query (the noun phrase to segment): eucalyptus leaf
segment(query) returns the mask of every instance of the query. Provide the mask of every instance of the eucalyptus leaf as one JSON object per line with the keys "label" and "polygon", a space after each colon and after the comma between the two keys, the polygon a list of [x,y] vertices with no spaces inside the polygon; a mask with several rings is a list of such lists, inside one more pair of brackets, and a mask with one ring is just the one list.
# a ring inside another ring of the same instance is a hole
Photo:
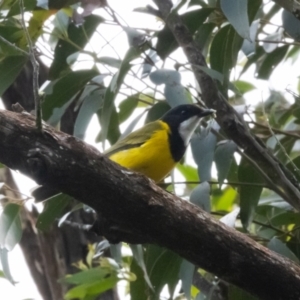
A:
{"label": "eucalyptus leaf", "polygon": [[64,194],[58,194],[46,201],[46,204],[43,211],[38,217],[36,225],[37,228],[42,231],[47,231],[54,222],[57,219],[61,217],[64,210],[70,202],[72,198],[68,195]]}
{"label": "eucalyptus leaf", "polygon": [[[239,188],[240,198],[240,207],[241,209],[240,214],[242,223],[245,229],[247,229],[252,221],[254,215],[255,209],[258,204],[259,199],[263,188],[262,188],[261,184],[264,182],[257,170],[245,159],[243,157],[239,165],[238,172],[238,178],[241,183]],[[245,185],[241,184],[245,183]]]}
{"label": "eucalyptus leaf", "polygon": [[74,127],[74,136],[79,138],[83,140],[85,135],[86,130],[88,126],[93,115],[100,109],[103,104],[103,102],[104,94],[105,90],[96,90],[89,95],[85,98],[77,116]]}
{"label": "eucalyptus leaf", "polygon": [[126,53],[119,70],[113,77],[106,91],[104,98],[103,109],[102,107],[100,118],[102,139],[105,140],[107,137],[109,129],[111,122],[111,118],[114,112],[116,113],[116,110],[114,102],[115,98],[118,93],[122,83],[128,71],[130,70],[131,66],[130,62],[134,59],[137,58],[140,53],[141,52],[132,46]]}
{"label": "eucalyptus leaf", "polygon": [[280,240],[276,237],[273,237],[268,244],[268,248],[273,251],[290,259],[298,264],[299,264],[299,260],[295,254]]}
{"label": "eucalyptus leaf", "polygon": [[0,246],[0,259],[4,275],[7,280],[9,280],[11,284],[15,285],[17,283],[13,278],[11,273],[10,268],[8,257],[8,250],[5,248],[1,248]]}
{"label": "eucalyptus leaf", "polygon": [[[67,73],[71,71],[70,67],[67,62],[67,59],[71,54],[76,53],[81,49],[83,49],[88,42],[91,37],[99,24],[101,24],[104,20],[103,18],[97,15],[90,15],[85,18],[85,22],[81,25],[76,25],[72,22],[70,22],[67,31],[66,35],[71,42],[68,41],[63,38],[59,39],[54,51],[54,59],[50,67],[49,74],[49,78],[52,80],[56,79]],[[60,25],[59,29],[54,28],[54,32],[53,35],[56,36],[55,31],[58,30],[65,31],[65,26],[61,24]]]}
{"label": "eucalyptus leaf", "polygon": [[193,190],[190,196],[190,202],[197,205],[198,206],[204,210],[208,212],[212,211],[211,210],[210,199],[210,186],[208,182],[202,182]]}
{"label": "eucalyptus leaf", "polygon": [[292,13],[284,9],[282,13],[282,18],[283,26],[286,32],[293,38],[297,41],[299,42],[300,40],[300,20],[295,17]]}
{"label": "eucalyptus leaf", "polygon": [[17,76],[18,76],[25,64],[28,60],[28,58],[24,56],[8,56],[1,60],[0,61],[0,96],[4,93],[9,86],[14,82]]}
{"label": "eucalyptus leaf", "polygon": [[234,152],[237,150],[237,146],[233,141],[229,140],[225,141],[223,141],[219,143],[218,144],[215,151],[214,159],[218,173],[218,180],[220,185],[223,185],[222,184],[226,178],[229,171],[230,167],[233,157]]}
{"label": "eucalyptus leaf", "polygon": [[269,79],[270,76],[275,68],[284,58],[289,48],[289,45],[284,45],[284,46],[276,48],[274,51],[266,55],[262,62],[257,71],[257,77],[261,79]]}
{"label": "eucalyptus leaf", "polygon": [[188,300],[192,299],[191,298],[191,286],[192,286],[195,269],[195,265],[184,259],[181,264],[179,274],[179,278],[181,279],[182,283],[182,288],[187,299]]}
{"label": "eucalyptus leaf", "polygon": [[165,84],[164,92],[166,99],[168,103],[171,107],[175,107],[178,105],[183,104],[187,104],[189,101],[189,96],[187,91],[181,84],[181,76],[179,72],[172,70],[164,69],[160,69],[150,73],[150,78],[152,82],[159,85],[161,84]]}
{"label": "eucalyptus leaf", "polygon": [[145,124],[157,120],[162,117],[165,113],[171,109],[170,105],[165,101],[160,101],[155,104],[149,109],[145,122]]}
{"label": "eucalyptus leaf", "polygon": [[144,278],[146,282],[151,290],[155,290],[154,289],[150,280],[145,263],[144,258],[144,251],[142,245],[136,245],[130,244],[130,247],[132,251],[133,255],[134,258],[142,270],[144,275]]}
{"label": "eucalyptus leaf", "polygon": [[194,134],[191,140],[191,146],[193,157],[198,167],[198,171],[199,177],[202,182],[211,180],[211,169],[213,161],[215,148],[217,139],[215,134],[210,131],[202,130],[200,134]]}
{"label": "eucalyptus leaf", "polygon": [[6,204],[0,217],[0,248],[10,251],[18,244],[21,238],[22,234],[22,229],[21,222],[19,214],[21,209],[21,206],[16,204],[11,203],[7,203],[9,204]]}
{"label": "eucalyptus leaf", "polygon": [[55,126],[62,116],[67,108],[71,103],[73,98],[86,84],[89,81],[99,73],[93,69],[91,70],[81,70],[72,72],[63,77],[51,82],[44,90],[45,95],[43,105],[42,103],[43,116],[49,123]]}
{"label": "eucalyptus leaf", "polygon": [[245,39],[250,40],[250,32],[248,14],[247,8],[248,4],[248,0],[220,0],[220,5],[223,12],[226,17],[231,24],[241,37]]}

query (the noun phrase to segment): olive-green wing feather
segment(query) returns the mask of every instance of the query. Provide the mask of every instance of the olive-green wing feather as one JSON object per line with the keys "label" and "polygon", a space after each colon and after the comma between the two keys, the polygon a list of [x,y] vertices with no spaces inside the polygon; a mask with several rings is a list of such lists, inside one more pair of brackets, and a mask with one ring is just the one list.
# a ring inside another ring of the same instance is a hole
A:
{"label": "olive-green wing feather", "polygon": [[139,147],[145,143],[152,136],[154,132],[159,130],[162,129],[161,121],[154,121],[131,133],[125,137],[125,138],[118,141],[110,148],[104,152],[105,155],[110,156],[120,151],[137,147]]}

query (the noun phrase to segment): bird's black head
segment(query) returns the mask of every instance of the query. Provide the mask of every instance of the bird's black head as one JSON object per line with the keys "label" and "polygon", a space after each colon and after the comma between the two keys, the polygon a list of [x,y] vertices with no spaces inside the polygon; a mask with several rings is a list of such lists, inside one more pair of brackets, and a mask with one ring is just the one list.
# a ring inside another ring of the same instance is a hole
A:
{"label": "bird's black head", "polygon": [[160,120],[167,123],[170,128],[169,139],[171,153],[173,158],[176,162],[180,160],[184,154],[186,148],[195,129],[199,126],[200,120],[202,117],[213,114],[214,110],[207,109],[203,109],[195,105],[179,105],[166,113]]}
{"label": "bird's black head", "polygon": [[164,115],[160,119],[165,122],[172,128],[178,128],[180,124],[189,119],[196,117],[200,118],[209,115],[213,114],[214,112],[213,110],[200,108],[200,107],[195,105],[189,104],[183,104],[185,105],[180,105],[175,107],[170,110]]}

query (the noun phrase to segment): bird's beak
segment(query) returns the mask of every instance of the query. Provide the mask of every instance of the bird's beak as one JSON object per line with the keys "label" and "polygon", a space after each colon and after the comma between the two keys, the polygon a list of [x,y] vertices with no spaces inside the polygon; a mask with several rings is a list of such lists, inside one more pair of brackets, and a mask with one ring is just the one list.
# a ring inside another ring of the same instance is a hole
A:
{"label": "bird's beak", "polygon": [[216,113],[216,110],[212,109],[205,109],[200,113],[200,117],[202,117],[214,114]]}

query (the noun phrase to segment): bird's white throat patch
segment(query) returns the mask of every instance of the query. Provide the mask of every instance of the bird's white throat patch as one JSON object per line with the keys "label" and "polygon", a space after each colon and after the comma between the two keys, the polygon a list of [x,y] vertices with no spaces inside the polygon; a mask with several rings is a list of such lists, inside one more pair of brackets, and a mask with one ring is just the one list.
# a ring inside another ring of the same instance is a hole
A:
{"label": "bird's white throat patch", "polygon": [[184,142],[185,146],[187,146],[191,138],[194,131],[200,123],[200,119],[198,116],[194,116],[182,122],[179,126],[179,133]]}

